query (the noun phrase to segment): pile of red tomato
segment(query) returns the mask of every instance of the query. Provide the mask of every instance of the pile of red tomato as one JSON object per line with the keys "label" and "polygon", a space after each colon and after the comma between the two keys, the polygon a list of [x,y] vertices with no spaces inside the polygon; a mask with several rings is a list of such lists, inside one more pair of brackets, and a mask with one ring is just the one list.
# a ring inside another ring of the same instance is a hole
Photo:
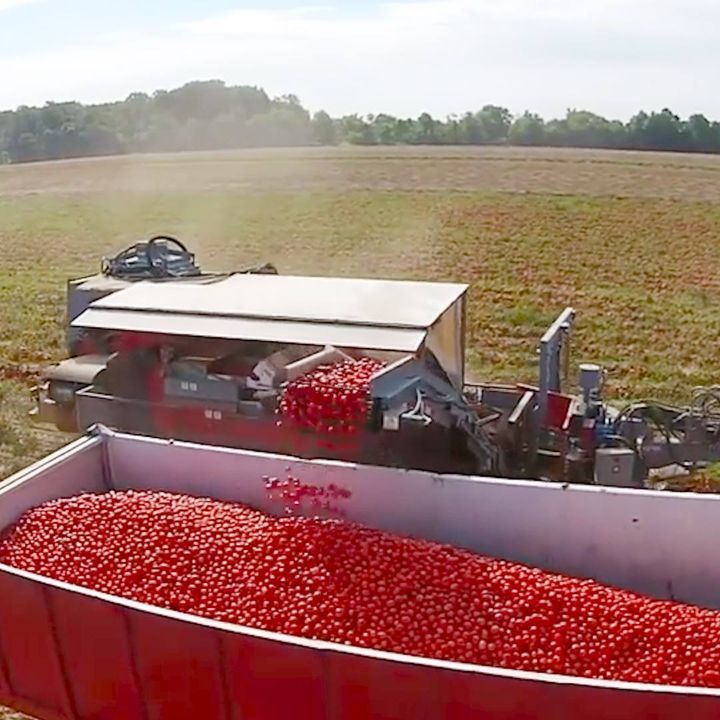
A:
{"label": "pile of red tomato", "polygon": [[[338,520],[272,516],[241,505],[168,493],[130,491],[85,495],[53,501],[28,512],[0,540],[0,561],[24,570],[153,605],[272,631],[418,656],[547,673],[664,684],[720,686],[720,612],[644,596],[518,564],[476,555],[456,548],[386,533]],[[292,480],[289,485],[269,484],[268,490],[299,490]]]}

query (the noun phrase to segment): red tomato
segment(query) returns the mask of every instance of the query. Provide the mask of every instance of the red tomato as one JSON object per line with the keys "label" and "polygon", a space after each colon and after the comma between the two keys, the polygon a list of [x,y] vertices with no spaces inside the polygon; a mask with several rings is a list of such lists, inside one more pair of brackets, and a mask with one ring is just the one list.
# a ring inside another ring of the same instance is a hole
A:
{"label": "red tomato", "polygon": [[720,613],[675,602],[656,600],[589,581],[568,577],[426,541],[406,538],[338,520],[294,516],[300,508],[341,515],[340,503],[351,494],[338,486],[317,487],[291,477],[263,479],[268,493],[286,512],[286,517],[275,517],[241,505],[175,494],[132,491],[82,495],[50,502],[26,513],[0,540],[0,561],[20,569],[138,601],[229,622],[325,640],[421,656],[541,672],[641,682],[720,687]]}

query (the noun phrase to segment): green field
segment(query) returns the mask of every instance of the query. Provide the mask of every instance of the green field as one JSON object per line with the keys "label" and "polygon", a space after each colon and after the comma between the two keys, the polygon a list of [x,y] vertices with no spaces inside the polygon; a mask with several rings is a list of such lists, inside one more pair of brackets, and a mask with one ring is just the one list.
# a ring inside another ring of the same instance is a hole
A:
{"label": "green field", "polygon": [[[475,379],[532,380],[535,342],[555,314],[571,303],[580,313],[573,351],[575,361],[598,360],[609,369],[612,396],[685,400],[694,385],[715,383],[720,291],[720,159],[712,157],[612,152],[435,148],[262,151],[98,159],[0,168],[0,371],[11,379],[23,364],[37,365],[62,356],[65,278],[95,271],[101,256],[156,232],[175,234],[195,248],[203,267],[227,270],[258,261],[274,261],[282,272],[455,280],[469,283],[468,363]],[[31,403],[28,387],[10,379],[0,384],[0,473],[6,474],[64,438],[28,429],[25,415]]]}
{"label": "green field", "polygon": [[720,320],[720,157],[609,152],[441,148],[266,151],[101,159],[0,168],[0,375],[9,378],[0,383],[0,477],[66,440],[62,435],[30,428],[26,415],[31,406],[30,383],[15,379],[27,364],[33,367],[62,356],[65,278],[95,271],[101,256],[154,233],[173,233],[191,245],[207,269],[230,269],[261,261],[274,261],[282,272],[454,280],[471,284],[467,343],[470,372],[477,379],[533,380],[535,344],[548,322],[569,303],[580,311],[573,351],[574,361],[597,360],[608,368],[612,396],[686,400],[693,385],[717,383]]}

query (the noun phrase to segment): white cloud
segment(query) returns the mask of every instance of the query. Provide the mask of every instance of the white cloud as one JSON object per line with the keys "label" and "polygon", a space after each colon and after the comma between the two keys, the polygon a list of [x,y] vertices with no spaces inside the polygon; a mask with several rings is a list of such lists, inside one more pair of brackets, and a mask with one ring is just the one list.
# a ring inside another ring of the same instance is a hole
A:
{"label": "white cloud", "polygon": [[220,77],[230,82],[263,85],[271,94],[294,92],[311,108],[324,107],[334,113],[385,111],[413,115],[425,110],[442,115],[496,102],[519,112],[528,107],[547,115],[562,113],[566,107],[585,107],[612,116],[626,117],[641,107],[653,109],[669,106],[682,114],[700,110],[720,118],[720,98],[709,90],[715,86],[715,70],[720,64],[720,45],[717,41],[720,7],[712,0],[543,0],[397,0],[351,12],[321,5],[302,8],[241,10],[166,29],[159,33],[104,37],[52,52],[3,58],[0,48],[0,75],[13,78],[13,83],[0,88],[0,106],[42,102],[47,99],[75,98],[86,101],[116,99],[134,90],[173,86],[194,78]]}
{"label": "white cloud", "polygon": [[25,5],[33,4],[42,0],[0,0],[0,12],[11,9],[17,7]]}

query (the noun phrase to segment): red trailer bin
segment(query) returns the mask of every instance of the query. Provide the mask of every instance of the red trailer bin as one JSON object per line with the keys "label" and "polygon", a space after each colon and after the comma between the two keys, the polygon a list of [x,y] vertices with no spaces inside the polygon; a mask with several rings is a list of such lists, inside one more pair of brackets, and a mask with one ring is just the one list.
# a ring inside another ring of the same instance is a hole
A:
{"label": "red trailer bin", "polygon": [[[700,720],[720,717],[720,691],[590,680],[452,663],[307,640],[217,622],[109,596],[0,566],[0,702],[47,720],[196,720],[285,720],[289,718],[360,720],[472,719],[530,720],[690,718]],[[458,545],[475,551],[598,580],[654,595],[720,608],[720,567],[710,549],[720,543],[720,497],[439,475],[421,472],[308,460],[118,434],[99,429],[11,478],[0,489],[0,529],[9,526],[26,510],[52,498],[117,489],[165,490],[243,502],[272,511],[262,478],[288,473],[319,486],[333,483],[353,491],[345,509],[349,518],[381,529]]]}

